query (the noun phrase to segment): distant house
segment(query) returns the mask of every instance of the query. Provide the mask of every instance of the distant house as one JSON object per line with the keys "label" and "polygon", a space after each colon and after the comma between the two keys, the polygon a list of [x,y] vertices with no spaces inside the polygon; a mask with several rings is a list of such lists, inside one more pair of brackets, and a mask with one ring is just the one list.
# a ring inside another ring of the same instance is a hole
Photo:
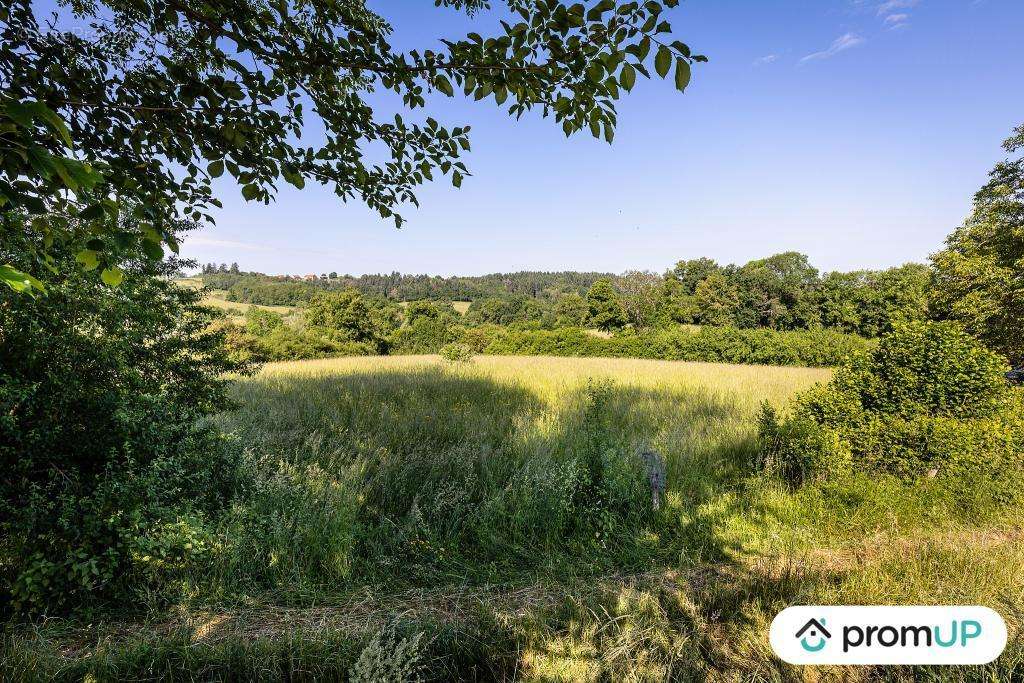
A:
{"label": "distant house", "polygon": [[310,281],[317,280],[318,276],[315,274],[307,274],[303,276],[302,275],[302,279],[306,281]]}

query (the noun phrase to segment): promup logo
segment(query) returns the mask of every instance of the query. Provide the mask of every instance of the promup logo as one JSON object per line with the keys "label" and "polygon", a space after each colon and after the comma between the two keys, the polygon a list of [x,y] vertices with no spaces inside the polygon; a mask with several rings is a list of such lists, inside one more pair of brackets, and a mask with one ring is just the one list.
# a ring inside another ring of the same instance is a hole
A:
{"label": "promup logo", "polygon": [[808,652],[817,652],[823,649],[827,643],[831,635],[824,625],[825,619],[811,619],[796,633],[796,637],[800,639],[801,646]]}
{"label": "promup logo", "polygon": [[851,606],[841,607],[808,606],[787,608],[777,615],[771,626],[770,638],[773,649],[782,660],[794,664],[985,664],[995,659],[1005,647],[1007,636],[1005,623],[997,613],[986,607],[887,607]]}

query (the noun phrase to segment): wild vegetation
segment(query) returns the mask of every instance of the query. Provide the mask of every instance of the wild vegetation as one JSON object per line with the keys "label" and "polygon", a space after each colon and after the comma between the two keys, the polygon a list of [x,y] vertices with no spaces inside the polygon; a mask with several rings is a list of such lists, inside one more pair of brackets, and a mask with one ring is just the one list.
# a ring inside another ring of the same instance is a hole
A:
{"label": "wild vegetation", "polygon": [[[427,114],[428,98],[463,94],[493,102],[515,118],[536,110],[571,134],[584,130],[611,143],[617,121],[615,105],[643,77],[671,78],[681,92],[703,57],[672,36],[664,2],[506,3],[513,18],[485,37],[474,32],[434,49],[396,50],[387,20],[354,1],[287,3],[108,0],[57,4],[91,33],[69,31],[30,0],[0,7],[0,453],[7,471],[0,485],[0,677],[4,680],[389,680],[402,679],[663,680],[820,678],[998,680],[1024,677],[1021,389],[1005,384],[1007,360],[1020,361],[1022,160],[998,164],[968,219],[927,266],[824,276],[793,251],[737,266],[685,260],[665,274],[538,273],[443,281],[395,275],[277,283],[226,267],[204,276],[248,308],[234,317],[200,304],[205,292],[170,281],[190,265],[164,254],[218,206],[213,180],[228,172],[247,201],[270,202],[281,183],[316,181],[400,224],[420,185],[443,175],[457,188],[468,175],[469,127],[444,125]],[[1013,638],[1006,652],[989,666],[958,669],[796,670],[770,655],[764,632],[775,611],[795,603],[987,604],[1003,613]],[[790,365],[838,365],[837,369],[681,362],[627,356]],[[437,0],[436,6],[473,13],[488,5],[481,0]],[[346,357],[252,366],[253,360]],[[455,295],[473,301],[463,315],[448,302]],[[319,131],[313,144],[301,141],[308,122]],[[268,305],[298,305],[286,318]],[[1022,151],[1019,128],[1006,150]]]}
{"label": "wild vegetation", "polygon": [[332,273],[301,280],[243,272],[233,266],[207,264],[202,271],[202,282],[213,289],[223,290],[228,301],[265,305],[301,305],[319,293],[356,290],[369,300],[424,301],[442,305],[449,301],[470,300],[466,323],[509,325],[534,329],[589,327],[607,330],[661,328],[690,324],[783,330],[827,329],[874,338],[890,330],[895,322],[921,320],[927,317],[930,270],[922,264],[911,264],[880,271],[832,272],[821,274],[802,253],[788,252],[743,264],[722,266],[707,258],[681,261],[662,275],[646,272],[628,272],[621,275],[570,272],[552,273],[527,272],[448,278],[391,274],[354,277]]}
{"label": "wild vegetation", "polygon": [[[206,554],[167,570],[146,590],[180,607],[81,625],[52,622],[8,640],[5,657],[12,672],[143,678],[159,675],[259,678],[259,670],[292,677],[345,678],[360,667],[410,666],[429,678],[519,677],[530,680],[759,678],[796,677],[799,672],[772,657],[764,633],[775,612],[789,603],[980,603],[998,608],[1017,632],[1016,607],[1023,588],[1019,506],[960,487],[953,476],[911,478],[863,468],[793,486],[764,473],[756,418],[762,400],[785,412],[790,396],[832,376],[829,370],[688,364],[641,360],[479,357],[469,364],[442,364],[430,357],[377,357],[274,364],[233,387],[241,408],[218,417],[215,424],[244,443],[239,489],[231,509],[208,521]],[[654,510],[638,452],[651,449],[665,456],[668,488],[660,510]],[[1022,665],[1021,649],[1013,645],[998,663],[984,670],[945,671],[951,678],[1008,677]],[[860,671],[863,677],[911,678],[926,671]]]}

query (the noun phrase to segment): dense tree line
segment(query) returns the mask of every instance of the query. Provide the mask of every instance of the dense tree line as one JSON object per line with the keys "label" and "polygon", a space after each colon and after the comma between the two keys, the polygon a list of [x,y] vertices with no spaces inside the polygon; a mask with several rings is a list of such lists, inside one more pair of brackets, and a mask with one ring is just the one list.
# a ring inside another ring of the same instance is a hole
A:
{"label": "dense tree line", "polygon": [[215,289],[228,290],[231,300],[264,305],[294,305],[309,298],[318,291],[340,291],[353,288],[365,294],[387,297],[397,301],[426,300],[449,301],[473,301],[489,297],[520,296],[536,299],[551,299],[569,293],[584,294],[595,281],[612,274],[591,272],[533,272],[499,273],[477,276],[457,276],[449,277],[392,273],[355,276],[332,273],[299,277],[268,276],[258,273],[242,273],[223,264],[206,264],[202,270],[205,283]]}
{"label": "dense tree line", "polygon": [[299,305],[322,293],[354,290],[368,296],[399,301],[472,301],[466,320],[472,324],[514,325],[548,329],[584,326],[610,331],[631,327],[641,329],[687,324],[792,330],[827,328],[874,338],[890,330],[895,321],[923,319],[927,313],[928,266],[909,264],[885,270],[819,273],[802,253],[786,252],[740,265],[720,265],[709,258],[681,261],[662,275],[637,271],[617,275],[586,272],[535,272],[501,273],[475,277],[444,277],[401,274],[323,277],[301,280],[238,272],[234,267],[210,264],[204,268],[204,282],[213,288],[227,290],[229,300],[265,305]]}

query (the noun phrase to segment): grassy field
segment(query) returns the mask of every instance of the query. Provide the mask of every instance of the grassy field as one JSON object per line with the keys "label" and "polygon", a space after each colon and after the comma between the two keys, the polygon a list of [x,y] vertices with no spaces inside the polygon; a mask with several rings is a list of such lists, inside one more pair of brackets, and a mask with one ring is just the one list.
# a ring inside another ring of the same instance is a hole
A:
{"label": "grassy field", "polygon": [[202,304],[230,312],[237,312],[239,317],[243,317],[249,309],[255,308],[272,311],[286,317],[296,311],[296,307],[288,306],[273,306],[253,304],[242,302],[229,301],[225,297],[226,293],[222,290],[210,290],[202,300]]}
{"label": "grassy field", "polygon": [[[1024,553],[1019,512],[952,495],[937,482],[909,486],[880,476],[790,489],[756,472],[755,413],[763,400],[782,407],[794,393],[829,377],[830,370],[592,358],[486,357],[455,366],[426,356],[337,359],[274,364],[235,384],[239,408],[216,421],[237,440],[243,493],[204,560],[178,573],[178,595],[170,604],[140,596],[145,609],[138,615],[48,622],[4,638],[9,679],[55,674],[66,680],[161,677],[245,680],[270,678],[345,679],[353,668],[407,665],[433,678],[552,680],[998,680],[1024,672],[1020,645],[1014,642],[996,665],[973,669],[800,669],[779,663],[770,653],[766,630],[775,613],[788,604],[984,604],[1001,611],[1017,638],[1024,601]],[[651,449],[665,456],[668,495],[654,511],[639,453]]]}
{"label": "grassy field", "polygon": [[[452,301],[451,304],[455,311],[461,315],[465,315],[467,313],[472,302],[468,301]],[[407,307],[409,303],[408,301],[403,301],[398,304],[403,308]]]}

